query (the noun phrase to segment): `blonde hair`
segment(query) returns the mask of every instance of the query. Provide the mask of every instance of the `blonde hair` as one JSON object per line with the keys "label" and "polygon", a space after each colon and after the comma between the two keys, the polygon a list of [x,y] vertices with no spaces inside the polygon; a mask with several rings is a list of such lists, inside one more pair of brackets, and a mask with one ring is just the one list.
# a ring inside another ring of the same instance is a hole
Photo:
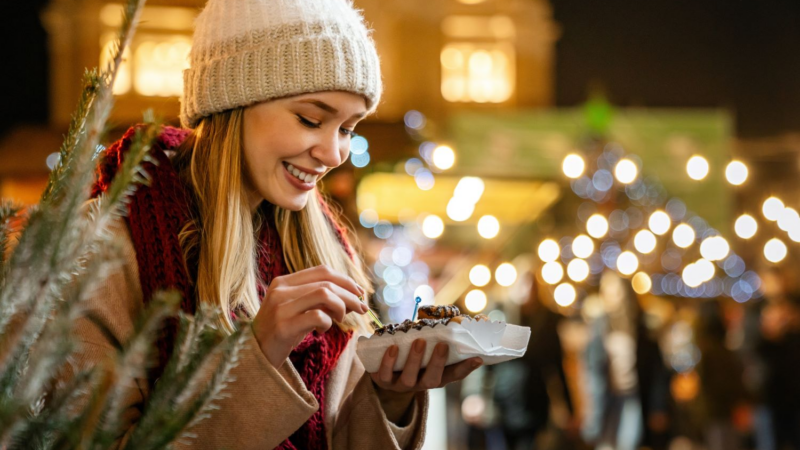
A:
{"label": "blonde hair", "polygon": [[[181,231],[179,238],[187,262],[193,254],[198,262],[195,290],[196,301],[209,303],[221,309],[219,324],[222,330],[230,334],[237,328],[232,314],[240,310],[249,318],[254,318],[260,307],[259,289],[264,283],[259,274],[257,255],[260,243],[258,237],[260,226],[275,226],[281,241],[285,263],[290,273],[324,264],[351,277],[371,295],[373,288],[358,256],[350,257],[325,213],[321,197],[316,190],[309,193],[307,207],[297,212],[275,206],[273,217],[263,217],[260,208],[255,214],[251,213],[244,185],[245,162],[243,156],[243,108],[236,108],[202,118],[193,132],[177,149],[173,161],[182,179],[192,187],[195,209],[192,213],[193,219]],[[363,316],[351,313],[346,316],[344,322],[335,324],[344,329],[371,332],[370,325]]]}

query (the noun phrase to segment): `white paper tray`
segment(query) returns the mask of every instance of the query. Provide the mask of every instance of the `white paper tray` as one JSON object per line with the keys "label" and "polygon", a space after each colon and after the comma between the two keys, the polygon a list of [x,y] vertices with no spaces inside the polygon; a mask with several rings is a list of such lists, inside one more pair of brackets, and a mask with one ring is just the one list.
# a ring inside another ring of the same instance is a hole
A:
{"label": "white paper tray", "polygon": [[530,328],[513,325],[503,322],[464,320],[461,324],[452,322],[447,325],[438,324],[434,327],[424,327],[420,330],[411,329],[407,332],[398,331],[393,336],[387,333],[381,336],[363,336],[358,339],[357,354],[368,373],[377,372],[385,352],[391,345],[399,346],[399,353],[393,371],[401,371],[404,366],[414,340],[423,338],[427,343],[421,367],[426,367],[438,342],[448,343],[450,350],[448,355],[447,366],[479,355],[486,366],[521,357],[525,354],[530,336]]}

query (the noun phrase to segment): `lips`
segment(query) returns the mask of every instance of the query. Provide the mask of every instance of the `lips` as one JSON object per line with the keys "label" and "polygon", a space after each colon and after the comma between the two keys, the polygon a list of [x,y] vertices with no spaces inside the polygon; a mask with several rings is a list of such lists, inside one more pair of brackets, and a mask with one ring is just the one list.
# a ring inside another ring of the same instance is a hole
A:
{"label": "lips", "polygon": [[288,172],[299,181],[304,183],[313,184],[319,179],[319,175],[306,172],[301,170],[289,163],[284,162],[284,164]]}

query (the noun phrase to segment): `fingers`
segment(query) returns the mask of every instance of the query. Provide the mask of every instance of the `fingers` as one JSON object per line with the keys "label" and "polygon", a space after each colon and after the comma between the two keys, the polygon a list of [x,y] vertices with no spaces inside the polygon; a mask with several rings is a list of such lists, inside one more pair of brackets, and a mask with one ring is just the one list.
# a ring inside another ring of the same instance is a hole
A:
{"label": "fingers", "polygon": [[440,387],[442,381],[442,377],[449,351],[449,346],[444,343],[438,343],[435,348],[432,356],[419,381],[419,387],[426,389],[431,389]]}
{"label": "fingers", "polygon": [[402,372],[397,382],[400,387],[406,390],[410,390],[416,388],[420,368],[425,351],[426,345],[426,341],[422,339],[417,339],[414,342],[408,356]]}
{"label": "fingers", "polygon": [[337,285],[353,294],[356,298],[366,294],[366,293],[352,278],[325,265],[320,265],[284,276],[278,277],[274,280],[270,287],[278,287],[297,286],[319,282],[329,282]]}
{"label": "fingers", "polygon": [[379,380],[383,383],[387,385],[392,383],[394,376],[393,368],[398,356],[399,352],[398,346],[394,345],[388,348],[383,357],[377,375]]}
{"label": "fingers", "polygon": [[442,375],[442,380],[441,384],[444,385],[448,384],[452,382],[461,380],[471,373],[473,371],[482,365],[482,361],[479,357],[468,359],[456,364],[446,367]]}
{"label": "fingers", "polygon": [[328,282],[320,282],[296,287],[282,288],[274,291],[275,297],[279,297],[276,314],[284,321],[312,309],[321,309],[338,321],[342,321],[348,312],[354,311],[360,314],[365,314],[368,308],[366,304],[361,302],[351,293],[338,286]]}
{"label": "fingers", "polygon": [[304,336],[312,331],[316,331],[321,334],[326,332],[333,324],[331,317],[327,314],[317,309],[313,309],[302,314],[295,320],[285,324],[287,335],[300,336]]}

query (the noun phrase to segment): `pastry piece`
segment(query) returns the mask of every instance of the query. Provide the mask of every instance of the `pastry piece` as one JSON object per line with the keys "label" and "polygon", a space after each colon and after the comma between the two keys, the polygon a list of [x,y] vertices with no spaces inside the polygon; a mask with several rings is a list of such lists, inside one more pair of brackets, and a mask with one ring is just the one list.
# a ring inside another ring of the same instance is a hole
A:
{"label": "pastry piece", "polygon": [[403,332],[407,333],[410,329],[420,330],[427,326],[432,328],[439,324],[446,324],[445,320],[437,319],[420,319],[419,321],[413,322],[408,319],[401,323],[389,324],[375,330],[374,334],[380,336],[387,334],[393,335],[399,332]]}
{"label": "pastry piece", "polygon": [[430,306],[423,306],[418,309],[418,315],[419,319],[445,319],[455,317],[461,315],[459,308],[454,305],[434,305]]}
{"label": "pastry piece", "polygon": [[481,320],[490,321],[489,317],[483,314],[478,314],[473,317],[474,320]]}

